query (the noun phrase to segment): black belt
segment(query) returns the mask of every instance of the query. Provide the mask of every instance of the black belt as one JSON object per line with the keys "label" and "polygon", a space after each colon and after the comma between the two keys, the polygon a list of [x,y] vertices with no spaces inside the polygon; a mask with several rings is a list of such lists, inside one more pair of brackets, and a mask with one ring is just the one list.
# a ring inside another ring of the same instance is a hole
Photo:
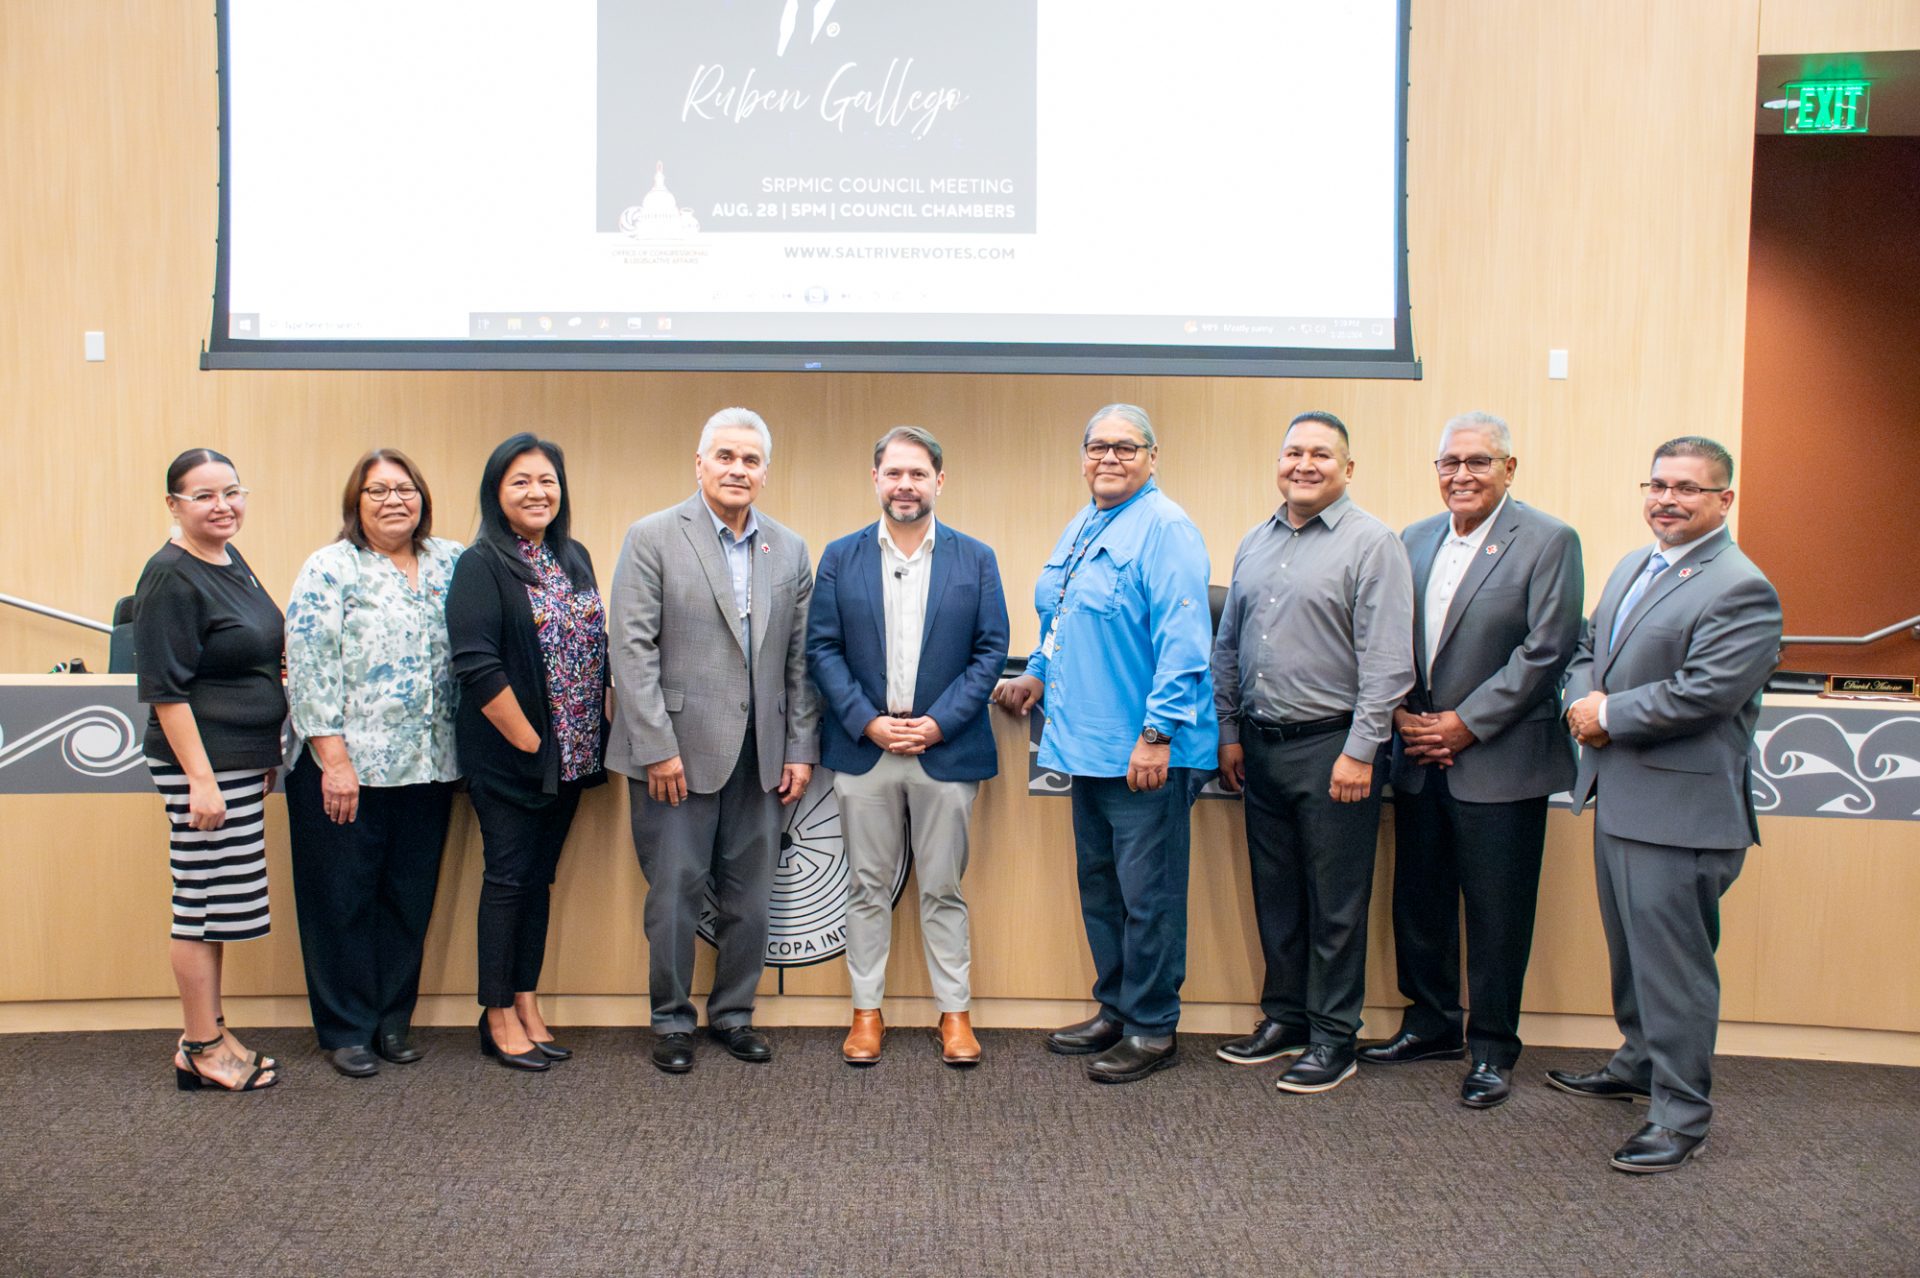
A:
{"label": "black belt", "polygon": [[1251,719],[1245,720],[1246,725],[1265,736],[1276,737],[1282,740],[1292,740],[1348,730],[1353,722],[1353,715],[1349,713],[1319,720],[1288,723],[1265,723]]}

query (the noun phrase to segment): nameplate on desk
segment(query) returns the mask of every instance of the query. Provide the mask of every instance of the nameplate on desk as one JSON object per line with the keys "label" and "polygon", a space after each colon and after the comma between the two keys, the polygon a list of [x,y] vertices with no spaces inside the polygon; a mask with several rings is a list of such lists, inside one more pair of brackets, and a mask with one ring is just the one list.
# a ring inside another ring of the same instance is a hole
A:
{"label": "nameplate on desk", "polygon": [[1835,698],[1861,698],[1920,699],[1920,681],[1911,676],[1832,675],[1827,678],[1824,696]]}

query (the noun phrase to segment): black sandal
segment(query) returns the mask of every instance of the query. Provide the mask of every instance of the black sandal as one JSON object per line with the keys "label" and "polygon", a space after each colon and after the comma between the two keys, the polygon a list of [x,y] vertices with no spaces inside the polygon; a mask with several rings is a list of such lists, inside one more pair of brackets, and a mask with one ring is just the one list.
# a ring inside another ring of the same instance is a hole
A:
{"label": "black sandal", "polygon": [[[278,1068],[278,1061],[258,1051],[250,1050],[248,1056],[244,1058],[248,1064],[256,1066],[263,1070],[273,1070]],[[216,1024],[223,1032],[223,1037],[226,1029],[226,1023],[223,1016],[216,1017]]]}
{"label": "black sandal", "polygon": [[269,1067],[254,1064],[251,1072],[239,1086],[231,1086],[217,1079],[201,1074],[194,1059],[225,1043],[224,1036],[198,1043],[181,1038],[178,1044],[182,1059],[186,1061],[186,1068],[175,1065],[177,1089],[183,1091],[191,1091],[206,1087],[235,1092],[249,1092],[275,1086],[279,1081],[277,1073],[262,1082],[262,1076],[269,1072]]}

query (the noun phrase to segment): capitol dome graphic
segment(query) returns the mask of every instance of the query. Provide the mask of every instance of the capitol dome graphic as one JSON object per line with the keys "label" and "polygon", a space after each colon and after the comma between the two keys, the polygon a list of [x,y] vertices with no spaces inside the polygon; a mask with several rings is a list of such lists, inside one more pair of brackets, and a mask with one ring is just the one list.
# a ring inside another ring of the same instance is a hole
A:
{"label": "capitol dome graphic", "polygon": [[652,186],[640,204],[629,206],[621,212],[618,223],[620,231],[638,239],[673,239],[691,236],[699,231],[699,220],[691,208],[682,208],[665,183],[664,162],[657,161]]}

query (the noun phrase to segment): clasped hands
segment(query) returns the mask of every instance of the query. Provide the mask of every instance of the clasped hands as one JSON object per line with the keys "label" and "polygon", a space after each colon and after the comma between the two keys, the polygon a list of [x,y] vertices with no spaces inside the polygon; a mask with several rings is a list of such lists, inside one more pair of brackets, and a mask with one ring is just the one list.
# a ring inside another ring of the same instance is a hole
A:
{"label": "clasped hands", "polygon": [[875,716],[866,726],[864,735],[888,753],[903,755],[918,755],[945,739],[937,722],[930,716],[901,718],[890,715]]}
{"label": "clasped hands", "polygon": [[1606,695],[1596,690],[1590,692],[1567,707],[1564,720],[1570,732],[1581,745],[1596,749],[1609,745],[1610,737],[1600,723],[1600,707],[1605,703]]}
{"label": "clasped hands", "polygon": [[1452,767],[1459,753],[1473,744],[1478,739],[1453,710],[1430,713],[1413,712],[1403,708],[1396,708],[1393,714],[1393,728],[1401,737],[1407,757],[1415,762],[1441,767]]}

